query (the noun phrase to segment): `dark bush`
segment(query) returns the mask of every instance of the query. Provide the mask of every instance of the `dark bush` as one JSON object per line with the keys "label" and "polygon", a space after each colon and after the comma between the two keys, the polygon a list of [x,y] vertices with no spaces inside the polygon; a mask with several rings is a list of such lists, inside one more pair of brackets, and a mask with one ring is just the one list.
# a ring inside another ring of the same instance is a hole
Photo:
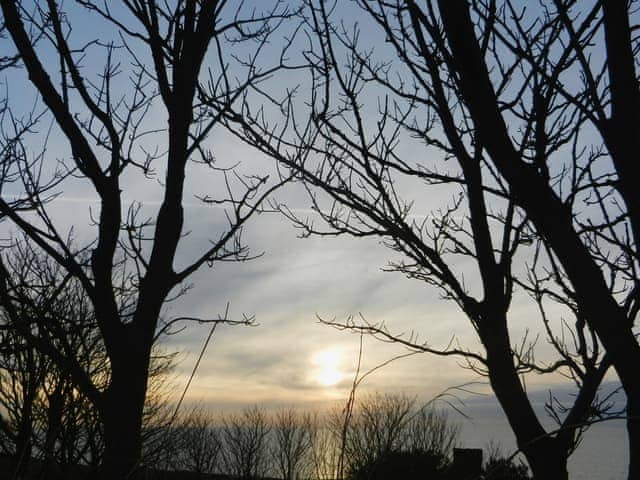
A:
{"label": "dark bush", "polygon": [[487,462],[484,468],[485,472],[484,480],[531,480],[527,466],[521,463],[517,463],[512,460],[501,458],[490,458]]}
{"label": "dark bush", "polygon": [[393,451],[386,455],[361,466],[349,475],[349,480],[386,480],[392,478],[396,478],[404,480],[450,480],[448,473],[450,466],[450,462],[446,457],[439,453],[420,451]]}

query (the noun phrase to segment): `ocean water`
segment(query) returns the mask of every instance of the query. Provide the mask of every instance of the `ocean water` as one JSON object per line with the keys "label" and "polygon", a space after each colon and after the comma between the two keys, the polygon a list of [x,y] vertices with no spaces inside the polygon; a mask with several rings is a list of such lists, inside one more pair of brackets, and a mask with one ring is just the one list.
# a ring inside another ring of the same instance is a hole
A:
{"label": "ocean water", "polygon": [[570,473],[572,479],[581,480],[622,480],[626,479],[628,459],[628,446],[625,423],[621,421],[612,421],[594,425],[587,432],[583,441],[572,457],[570,463]]}
{"label": "ocean water", "polygon": [[[618,420],[612,420],[592,425],[586,432],[581,443],[569,460],[569,472],[571,480],[626,480],[628,460],[626,429],[624,421]],[[515,451],[515,440],[506,419],[497,405],[476,405],[469,409],[470,419],[456,419],[461,427],[461,439],[463,446],[471,448],[483,448],[485,453],[490,442],[499,445],[503,454],[508,455]]]}

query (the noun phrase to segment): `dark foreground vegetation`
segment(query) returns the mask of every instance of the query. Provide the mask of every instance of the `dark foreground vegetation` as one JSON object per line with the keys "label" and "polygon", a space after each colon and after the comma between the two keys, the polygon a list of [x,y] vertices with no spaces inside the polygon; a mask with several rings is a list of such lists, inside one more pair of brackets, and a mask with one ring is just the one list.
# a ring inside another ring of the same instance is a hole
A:
{"label": "dark foreground vegetation", "polygon": [[[169,424],[147,427],[143,458],[134,478],[155,480],[256,479],[320,479],[379,480],[391,478],[407,479],[454,480],[469,478],[500,480],[525,480],[529,478],[527,467],[505,458],[495,449],[489,449],[483,465],[480,450],[458,449],[459,429],[443,412],[429,407],[419,408],[409,397],[377,394],[364,397],[349,414],[339,408],[323,413],[283,409],[271,412],[255,407],[221,417],[213,415],[201,407],[192,408]],[[101,458],[95,458],[88,441],[91,434],[93,440],[100,441],[100,430],[86,431],[86,426],[79,424],[75,432],[59,437],[52,449],[45,451],[46,434],[30,431],[31,457],[25,457],[5,434],[2,438],[3,455],[0,459],[0,479],[79,479],[92,478]],[[38,428],[44,431],[52,429],[50,425],[40,424]]]}

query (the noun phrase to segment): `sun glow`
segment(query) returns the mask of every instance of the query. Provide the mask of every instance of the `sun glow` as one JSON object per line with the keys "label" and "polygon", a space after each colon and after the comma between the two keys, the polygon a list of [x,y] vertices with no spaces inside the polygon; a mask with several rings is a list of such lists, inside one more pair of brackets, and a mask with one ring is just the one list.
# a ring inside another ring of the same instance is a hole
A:
{"label": "sun glow", "polygon": [[339,369],[340,355],[335,349],[327,349],[315,353],[312,358],[312,362],[316,367],[313,372],[313,376],[314,380],[322,385],[327,387],[335,385],[343,379],[344,375]]}

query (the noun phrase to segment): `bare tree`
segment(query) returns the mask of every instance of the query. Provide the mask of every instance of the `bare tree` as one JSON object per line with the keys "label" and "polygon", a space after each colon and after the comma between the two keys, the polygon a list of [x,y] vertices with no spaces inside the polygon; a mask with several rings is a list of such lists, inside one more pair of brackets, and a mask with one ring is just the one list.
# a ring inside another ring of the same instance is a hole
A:
{"label": "bare tree", "polygon": [[[3,349],[0,355],[0,403],[8,414],[7,421],[3,422],[16,458],[15,471],[16,475],[35,458],[42,458],[44,471],[61,472],[78,464],[93,465],[99,457],[92,445],[100,445],[101,434],[95,409],[77,389],[68,370],[62,368],[29,341],[29,337],[36,335],[55,337],[55,329],[65,328],[64,342],[55,345],[62,350],[73,351],[76,359],[97,386],[106,382],[107,362],[90,307],[78,282],[69,281],[59,285],[60,269],[56,264],[29,247],[29,243],[21,242],[13,246],[11,259],[0,263],[2,283],[0,294],[2,306],[0,310]],[[55,325],[47,324],[46,318],[55,319]],[[21,334],[28,329],[29,335]]]}
{"label": "bare tree", "polygon": [[[640,383],[634,367],[640,360],[640,347],[633,329],[639,307],[638,245],[639,237],[638,196],[632,193],[633,178],[630,170],[638,144],[638,117],[640,113],[640,90],[636,69],[638,42],[632,34],[634,17],[632,2],[597,1],[585,6],[569,1],[555,1],[545,8],[540,20],[512,14],[516,7],[507,1],[501,10],[492,2],[472,6],[462,1],[442,2],[438,3],[450,58],[445,60],[447,68],[458,78],[458,96],[467,110],[492,166],[513,192],[517,205],[526,211],[535,228],[562,267],[570,285],[569,294],[580,310],[581,319],[595,331],[606,350],[627,395],[627,423],[630,447],[629,479],[640,478]],[[506,86],[508,70],[500,70],[502,80],[492,81],[487,55],[497,60],[502,49],[510,52],[511,68],[521,70],[529,81],[521,95],[514,103],[503,108],[502,102],[514,94]],[[418,32],[426,31],[434,22],[413,1],[408,4]],[[513,139],[508,125],[509,117],[519,119],[524,133]],[[477,38],[475,23],[489,27],[483,37]],[[599,60],[589,60],[595,48],[604,53]],[[583,79],[582,83],[563,81],[570,76]],[[504,33],[515,29],[520,33],[517,39]],[[588,137],[593,128],[596,139]],[[493,39],[495,47],[487,48]],[[559,159],[557,152],[567,156]]]}
{"label": "bare tree", "polygon": [[206,474],[219,473],[222,459],[222,446],[220,426],[216,424],[213,416],[201,406],[197,406],[185,413],[172,429],[172,453],[172,467],[179,470],[185,470],[196,473],[197,478],[202,478]]}
{"label": "bare tree", "polygon": [[343,416],[334,414],[337,412],[329,412],[331,413],[317,414],[314,416],[311,430],[311,445],[310,456],[312,469],[314,478],[337,478],[338,466],[340,462],[341,433]]}
{"label": "bare tree", "polygon": [[268,469],[269,439],[270,425],[266,413],[260,408],[256,406],[246,409],[239,414],[231,414],[224,419],[222,432],[223,446],[223,462],[226,473],[242,480],[256,480],[264,476]]}
{"label": "bare tree", "polygon": [[[97,409],[75,385],[70,372],[64,369],[30,342],[31,336],[20,334],[27,326],[31,334],[51,338],[57,348],[73,356],[96,385],[105,385],[108,381],[108,362],[90,303],[79,283],[71,279],[63,283],[64,270],[50,258],[30,248],[29,242],[19,242],[11,250],[12,256],[0,264],[4,283],[0,291],[3,307],[0,311],[2,344],[0,355],[0,404],[6,415],[2,417],[3,437],[2,449],[16,458],[14,468],[16,476],[35,459],[42,460],[43,475],[65,475],[80,465],[91,468],[97,467],[103,455],[103,431]],[[143,462],[150,462],[149,454],[156,439],[150,432],[167,418],[169,392],[166,381],[174,366],[174,355],[165,354],[156,344],[150,363],[149,382],[143,414],[143,440],[145,455]],[[56,330],[64,330],[64,335],[56,335]]]}
{"label": "bare tree", "polygon": [[382,470],[387,468],[395,461],[397,456],[401,464],[410,454],[414,457],[427,456],[435,461],[437,467],[446,468],[459,436],[459,428],[450,422],[446,414],[436,411],[431,405],[416,409],[415,400],[404,395],[378,393],[364,397],[356,403],[352,419],[347,428],[345,451],[345,473],[348,478],[382,478]]}
{"label": "bare tree", "polygon": [[[361,332],[440,356],[461,355],[471,369],[487,376],[536,477],[567,479],[566,463],[593,414],[611,406],[596,394],[606,372],[613,364],[629,397],[628,416],[632,465],[640,456],[634,434],[637,379],[629,370],[637,361],[639,349],[632,328],[638,309],[637,251],[629,199],[624,201],[616,179],[623,173],[612,170],[611,154],[589,124],[607,109],[610,101],[605,74],[613,54],[592,70],[586,59],[607,22],[608,2],[593,2],[581,9],[575,1],[543,2],[538,9],[521,10],[511,1],[356,1],[368,20],[367,32],[378,29],[380,42],[363,41],[360,26],[334,20],[341,14],[337,2],[308,1],[307,15],[310,44],[307,51],[312,94],[306,111],[293,94],[285,95],[284,120],[226,116],[230,130],[290,168],[307,187],[316,215],[307,217],[282,205],[283,212],[307,235],[379,237],[402,258],[389,268],[434,286],[466,314],[482,345],[481,351],[463,347],[453,340],[441,349],[416,337],[397,335],[384,324],[359,321],[333,322],[334,326]],[[578,392],[572,405],[548,404],[560,427],[552,432],[544,429],[528,397],[522,377],[526,374],[560,373],[572,379]],[[557,356],[536,362],[535,338],[511,339],[511,303],[523,293],[528,293],[544,334]],[[617,20],[621,31],[629,31],[629,13],[620,2]],[[624,57],[628,68],[636,44],[629,34]],[[580,74],[586,75],[587,83],[572,94]],[[636,92],[635,72],[626,87]],[[630,466],[630,478],[637,478],[637,467]],[[444,196],[454,200],[437,203]]]}
{"label": "bare tree", "polygon": [[[49,337],[33,334],[26,339],[72,375],[74,383],[98,410],[104,432],[103,479],[127,478],[136,468],[141,450],[141,426],[152,345],[158,334],[177,322],[167,318],[167,325],[158,325],[164,303],[186,289],[189,276],[202,267],[220,261],[244,261],[252,257],[240,237],[243,227],[268,194],[283,182],[268,183],[267,176],[245,175],[233,168],[238,160],[217,159],[207,141],[222,113],[233,109],[236,102],[258,88],[259,82],[283,66],[288,42],[279,43],[271,65],[261,66],[260,53],[270,48],[269,38],[293,13],[288,5],[275,2],[257,7],[191,0],[174,2],[126,1],[119,3],[89,1],[63,2],[23,2],[8,0],[0,2],[4,32],[2,65],[16,64],[29,80],[9,78],[7,89],[37,92],[38,105],[27,113],[17,96],[3,97],[2,137],[0,147],[0,214],[8,228],[18,231],[53,260],[82,287],[91,304],[110,368],[106,385],[96,384],[74,355],[60,349]],[[186,232],[183,204],[187,175],[199,169],[210,175],[211,190],[196,198],[224,215],[217,232],[211,232],[211,242],[197,253],[190,248],[183,259],[176,261]],[[50,201],[77,183],[96,200],[84,224],[80,220],[71,231],[53,212]],[[159,195],[159,206],[143,205],[136,182],[146,178]],[[66,143],[57,159],[49,156],[47,132]],[[103,35],[90,39],[73,29],[74,22],[86,22]],[[73,232],[85,231],[88,226],[91,234],[73,239]],[[44,126],[48,118],[52,123],[50,130]]]}
{"label": "bare tree", "polygon": [[291,408],[285,408],[276,412],[272,424],[272,450],[271,455],[273,459],[274,469],[278,476],[284,480],[296,480],[309,477],[311,470],[310,454],[312,443],[313,416],[308,413],[301,413]]}
{"label": "bare tree", "polygon": [[346,461],[345,472],[348,477],[353,477],[353,472],[358,471],[362,474],[365,468],[375,468],[376,462],[389,456],[392,452],[401,450],[405,440],[404,429],[410,416],[414,401],[405,396],[375,394],[363,398],[356,403],[351,420],[348,425],[345,448],[345,457]]}
{"label": "bare tree", "polygon": [[39,390],[46,372],[46,364],[40,364],[41,358],[35,355],[32,349],[27,348],[19,340],[8,335],[3,335],[0,374],[0,403],[3,411],[0,415],[0,445],[3,455],[9,456],[12,460],[10,468],[11,474],[16,476],[20,475],[23,468],[31,459],[34,448],[34,432],[38,423],[36,410]]}
{"label": "bare tree", "polygon": [[435,453],[449,459],[453,458],[453,449],[459,444],[460,434],[460,426],[450,420],[446,412],[438,410],[432,405],[425,405],[412,412],[412,414],[405,428],[407,439],[404,446],[404,450]]}

